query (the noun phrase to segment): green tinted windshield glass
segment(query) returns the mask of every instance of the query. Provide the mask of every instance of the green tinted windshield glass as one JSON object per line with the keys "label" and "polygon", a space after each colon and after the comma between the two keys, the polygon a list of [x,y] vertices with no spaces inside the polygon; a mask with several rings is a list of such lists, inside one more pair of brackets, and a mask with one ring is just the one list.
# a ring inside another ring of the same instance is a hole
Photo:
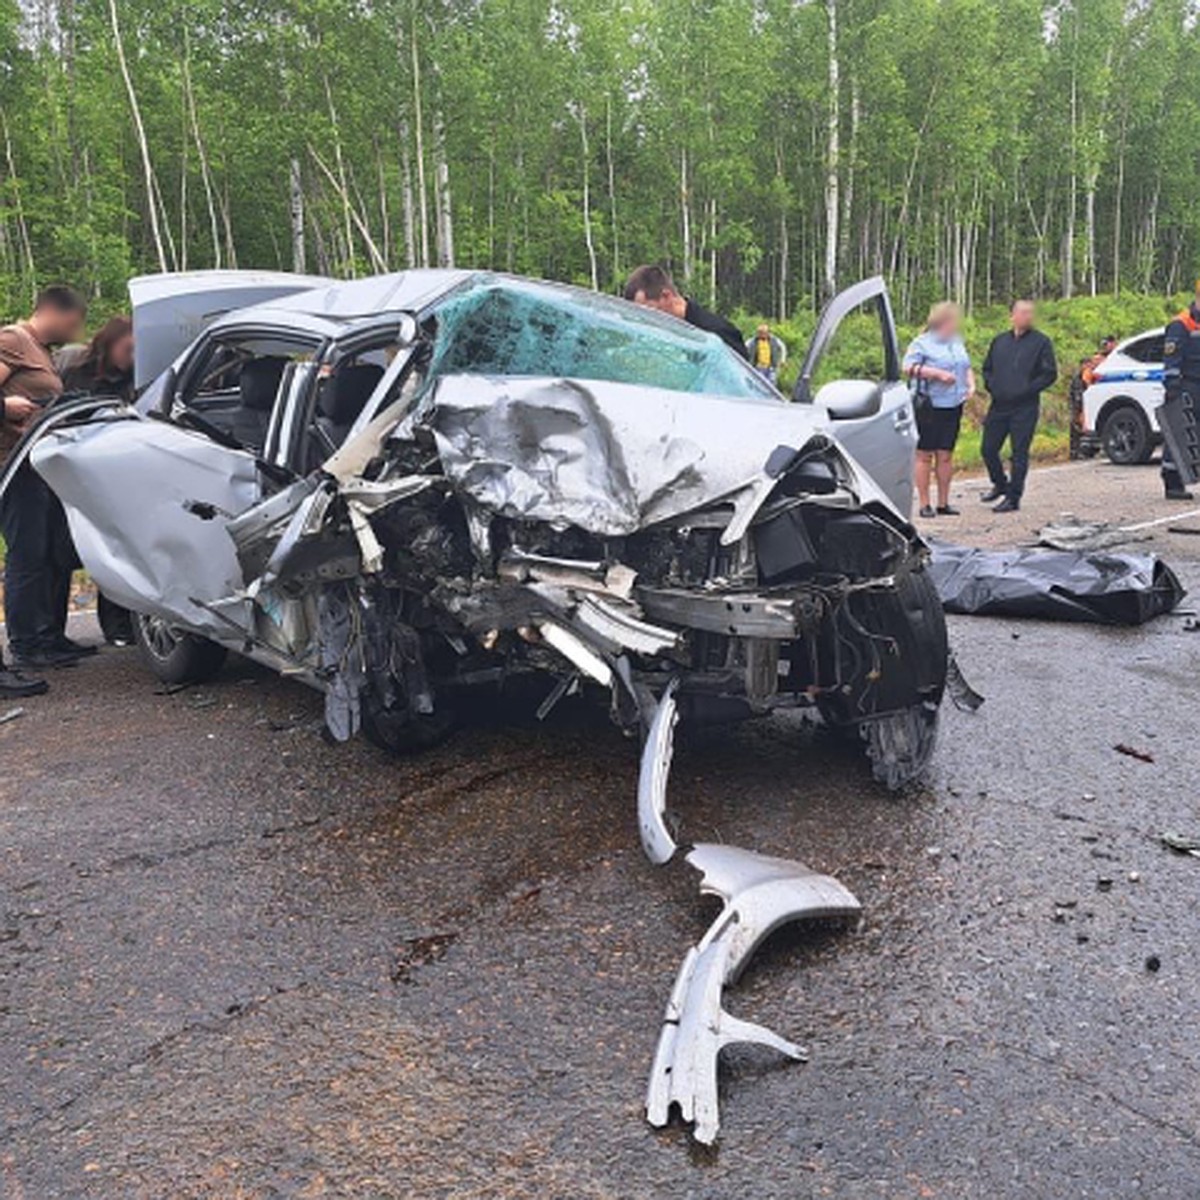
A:
{"label": "green tinted windshield glass", "polygon": [[429,377],[456,374],[481,374],[511,376],[545,376],[646,385],[674,391],[709,394],[769,403],[782,403],[782,398],[716,337],[661,314],[607,296],[554,285],[485,277],[447,300],[437,308],[438,335]]}

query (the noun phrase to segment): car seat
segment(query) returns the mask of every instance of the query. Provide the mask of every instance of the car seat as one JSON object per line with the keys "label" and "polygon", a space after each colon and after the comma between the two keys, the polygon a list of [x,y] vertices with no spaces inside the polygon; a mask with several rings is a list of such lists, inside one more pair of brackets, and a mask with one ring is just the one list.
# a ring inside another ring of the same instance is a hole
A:
{"label": "car seat", "polygon": [[341,367],[330,377],[324,381],[317,403],[318,413],[315,424],[332,449],[340,447],[384,374],[382,366],[367,363]]}
{"label": "car seat", "polygon": [[269,356],[249,360],[242,367],[239,377],[239,405],[229,413],[229,431],[244,447],[258,453],[264,448],[271,413],[287,362],[286,358]]}

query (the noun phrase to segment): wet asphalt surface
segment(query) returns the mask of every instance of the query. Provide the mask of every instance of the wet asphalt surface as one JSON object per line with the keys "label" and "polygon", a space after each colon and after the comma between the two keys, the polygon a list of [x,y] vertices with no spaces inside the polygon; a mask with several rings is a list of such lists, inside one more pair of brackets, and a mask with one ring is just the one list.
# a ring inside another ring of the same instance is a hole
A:
{"label": "wet asphalt surface", "polygon": [[[634,817],[635,750],[589,705],[563,705],[541,726],[515,701],[494,702],[449,743],[416,759],[392,761],[365,743],[325,745],[316,695],[247,664],[230,664],[214,684],[161,696],[131,650],[111,650],[53,678],[53,692],[0,729],[0,1196],[21,1200],[61,1197],[1190,1197],[1200,1192],[1200,1032],[1197,1028],[1200,862],[1159,846],[1163,829],[1200,834],[1195,706],[1199,637],[1180,614],[1135,631],[957,618],[951,630],[963,671],[988,700],[977,715],[947,708],[929,785],[900,798],[878,789],[857,757],[793,715],[729,730],[681,731],[670,793],[688,840],[717,840],[798,859],[839,876],[865,904],[861,928],[794,927],[773,937],[725,1001],[729,1010],[808,1044],[811,1061],[786,1065],[764,1050],[728,1051],[721,1070],[722,1140],[712,1152],[693,1147],[682,1127],[651,1131],[640,1108],[658,1025],[680,958],[715,913],[683,858],[656,869],[640,854]],[[1183,579],[1200,595],[1200,539],[1169,542]],[[1116,752],[1118,742],[1150,754],[1150,763]]]}

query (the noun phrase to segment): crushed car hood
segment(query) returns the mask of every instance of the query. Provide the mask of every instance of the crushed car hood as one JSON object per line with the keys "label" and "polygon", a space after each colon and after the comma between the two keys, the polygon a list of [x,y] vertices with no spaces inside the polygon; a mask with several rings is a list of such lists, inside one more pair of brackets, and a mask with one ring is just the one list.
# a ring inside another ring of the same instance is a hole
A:
{"label": "crushed car hood", "polygon": [[[434,434],[444,470],[453,485],[486,511],[512,519],[545,522],[559,528],[573,525],[597,536],[625,536],[647,526],[730,500],[757,483],[772,452],[782,445],[796,450],[831,432],[821,410],[805,405],[728,399],[625,384],[544,377],[520,379],[454,374],[440,379],[433,389],[426,421]],[[895,512],[880,489],[832,439],[828,446],[842,461],[860,503],[878,502]]]}

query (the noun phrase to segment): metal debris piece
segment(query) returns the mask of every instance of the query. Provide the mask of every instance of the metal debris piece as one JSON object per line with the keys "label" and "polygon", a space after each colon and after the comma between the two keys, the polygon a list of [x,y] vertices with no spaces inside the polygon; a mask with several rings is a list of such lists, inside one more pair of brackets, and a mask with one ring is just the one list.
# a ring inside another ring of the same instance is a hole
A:
{"label": "metal debris piece", "polygon": [[1186,835],[1173,831],[1166,831],[1160,835],[1160,841],[1164,846],[1180,853],[1200,858],[1200,838]]}
{"label": "metal debris piece", "polygon": [[678,680],[673,678],[664,691],[655,711],[642,754],[638,785],[638,824],[643,849],[652,863],[663,866],[674,854],[678,847],[665,822],[667,784],[673,753],[674,730],[678,720],[676,694]]}
{"label": "metal debris piece", "polygon": [[1155,761],[1153,756],[1150,752],[1139,749],[1125,743],[1118,743],[1113,747],[1115,751],[1121,754],[1145,763],[1152,763]]}
{"label": "metal debris piece", "polygon": [[955,707],[963,711],[977,711],[985,701],[985,697],[976,691],[964,677],[955,655],[951,653],[948,658],[946,684],[948,693]]}
{"label": "metal debris piece", "polygon": [[762,940],[783,924],[802,919],[858,916],[862,906],[855,896],[837,880],[796,861],[765,856],[749,850],[717,844],[697,844],[687,856],[687,861],[702,873],[701,893],[723,898],[726,907],[700,943],[701,949],[714,940],[726,923],[733,924],[726,982],[734,983]]}
{"label": "metal debris piece", "polygon": [[1100,551],[1135,542],[1152,540],[1153,535],[1142,530],[1120,528],[1103,521],[1084,521],[1070,514],[1056,523],[1048,524],[1037,531],[1039,545],[1057,550],[1070,551]]}
{"label": "metal debris piece", "polygon": [[835,878],[815,872],[803,864],[720,844],[697,845],[686,858],[702,873],[701,892],[723,898],[725,907],[696,947],[690,948],[678,975],[667,1006],[647,1089],[646,1108],[648,1122],[655,1127],[665,1126],[675,1105],[685,1121],[694,1123],[693,1136],[702,1144],[712,1144],[720,1130],[717,1096],[717,1058],[722,1047],[739,1042],[764,1045],[800,1062],[808,1058],[804,1049],[763,1027],[730,1016],[721,1006],[723,987],[737,979],[760,942],[781,925],[799,919],[854,916],[862,910],[859,901]]}
{"label": "metal debris piece", "polygon": [[672,1105],[678,1105],[683,1120],[694,1123],[693,1136],[700,1144],[711,1145],[720,1131],[717,1092],[717,1062],[720,1049],[737,1042],[768,1046],[797,1061],[806,1061],[807,1051],[765,1028],[730,1016],[721,1006],[721,994],[732,940],[728,926],[720,936],[702,949],[690,948],[669,1000],[651,1074],[646,1103],[648,1120],[655,1128],[667,1125]]}
{"label": "metal debris piece", "polygon": [[17,719],[25,715],[25,709],[22,707],[17,707],[9,710],[0,716],[0,724],[4,724]]}

